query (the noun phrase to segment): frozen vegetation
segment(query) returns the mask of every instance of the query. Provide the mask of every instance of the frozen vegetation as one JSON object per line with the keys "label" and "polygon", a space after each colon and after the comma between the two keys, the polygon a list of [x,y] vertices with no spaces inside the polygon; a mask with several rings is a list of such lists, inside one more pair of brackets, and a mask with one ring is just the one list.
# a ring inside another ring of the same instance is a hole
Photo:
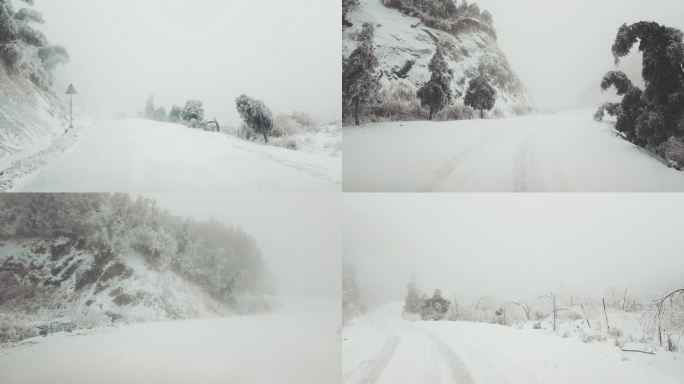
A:
{"label": "frozen vegetation", "polygon": [[217,220],[197,221],[175,216],[156,207],[154,201],[140,197],[132,200],[127,194],[7,194],[0,199],[0,343],[12,343],[36,336],[79,329],[141,321],[177,319],[257,312],[269,309],[271,301],[265,294],[271,292],[272,282],[263,272],[264,266],[256,240],[237,228],[229,228]]}
{"label": "frozen vegetation", "polygon": [[[471,119],[482,116],[499,116],[529,113],[532,106],[527,91],[511,68],[505,55],[498,46],[492,16],[489,12],[481,10],[475,3],[434,0],[419,1],[405,0],[360,0],[343,2],[343,116],[345,124],[356,124],[360,122],[432,119],[443,120]],[[483,100],[485,83],[487,90],[487,104],[476,100]],[[441,56],[439,66],[434,65],[435,56]]]}
{"label": "frozen vegetation", "polygon": [[343,332],[343,375],[345,383],[389,383],[400,381],[415,383],[563,383],[646,382],[677,383],[684,374],[682,350],[684,329],[684,292],[679,290],[647,302],[631,296],[628,288],[618,294],[612,289],[607,298],[595,299],[574,296],[562,297],[552,292],[528,301],[502,301],[485,295],[471,302],[443,297],[439,289],[432,295],[424,295],[413,281],[407,285],[406,302],[380,306],[347,322]]}
{"label": "frozen vegetation", "polygon": [[[679,383],[684,374],[681,352],[670,352],[652,346],[652,340],[646,345],[640,341],[644,334],[638,315],[611,308],[608,312],[611,330],[607,329],[602,310],[591,308],[589,316],[593,327],[586,327],[583,316],[573,319],[566,310],[556,332],[550,328],[548,312],[542,320],[526,321],[522,310],[516,311],[518,320],[507,326],[493,323],[496,316],[491,308],[484,311],[482,320],[424,321],[408,316],[402,317],[402,302],[379,307],[347,324],[343,332],[343,382],[348,383],[472,383],[605,383],[609,382],[632,383],[656,382],[661,383]],[[648,353],[628,352],[629,349],[645,349]],[[477,314],[470,306],[471,314]]]}

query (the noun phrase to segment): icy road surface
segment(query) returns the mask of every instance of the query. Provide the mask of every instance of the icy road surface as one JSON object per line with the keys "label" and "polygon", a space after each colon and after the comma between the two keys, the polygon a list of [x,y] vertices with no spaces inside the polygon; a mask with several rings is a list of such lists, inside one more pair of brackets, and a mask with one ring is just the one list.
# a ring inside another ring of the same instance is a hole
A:
{"label": "icy road surface", "polygon": [[443,122],[399,122],[371,124],[343,129],[343,175],[345,191],[368,191],[422,192],[437,191],[513,192],[538,191],[593,191],[597,192],[620,191],[684,191],[684,173],[669,168],[640,149],[616,136],[610,125],[593,121],[593,110],[581,110],[545,115],[535,115],[502,119]]}
{"label": "icy road surface", "polygon": [[341,189],[341,158],[307,153],[248,142],[222,134],[193,129],[173,124],[133,119],[110,121],[82,130],[74,146],[46,165],[20,179],[13,182],[12,192],[133,192],[226,191],[334,191]]}
{"label": "icy road surface", "polygon": [[465,384],[561,384],[580,383],[587,384],[616,383],[627,384],[650,383],[670,384],[681,383],[684,376],[684,362],[681,355],[663,352],[654,356],[622,352],[609,342],[586,344],[574,338],[563,338],[537,330],[523,330],[491,324],[459,322],[411,322],[401,318],[402,304],[385,306],[351,322],[343,330],[343,358],[342,368],[344,384],[437,384],[442,383]]}
{"label": "icy road surface", "polygon": [[54,334],[44,338],[38,337],[21,346],[0,349],[0,383],[7,384],[31,383],[36,384],[68,383],[72,384],[119,383],[219,384],[230,383],[266,384],[281,383],[316,384],[340,382],[340,357],[339,336],[340,318],[339,301],[316,300],[288,305],[276,313],[209,319],[157,322],[93,330],[83,334]]}

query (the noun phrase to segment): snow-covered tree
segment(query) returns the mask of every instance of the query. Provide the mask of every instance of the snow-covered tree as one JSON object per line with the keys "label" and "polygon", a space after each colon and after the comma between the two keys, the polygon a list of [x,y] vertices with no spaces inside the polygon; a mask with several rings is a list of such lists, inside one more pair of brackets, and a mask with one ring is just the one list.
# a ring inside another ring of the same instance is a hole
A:
{"label": "snow-covered tree", "polygon": [[600,117],[603,111],[617,116],[616,129],[624,133],[627,139],[639,145],[656,150],[671,137],[682,137],[684,133],[684,51],[683,34],[680,30],[664,26],[654,22],[642,21],[631,25],[624,24],[620,27],[612,48],[616,64],[631,51],[632,47],[639,41],[639,48],[643,56],[642,76],[646,86],[643,91],[634,85],[622,72],[612,71],[606,74],[601,84],[604,91],[613,85],[619,95],[623,96],[620,107],[602,108],[596,114]]}
{"label": "snow-covered tree", "polygon": [[361,111],[363,105],[370,102],[377,96],[378,88],[378,80],[376,77],[376,71],[378,64],[373,45],[374,28],[372,24],[365,22],[358,36],[358,46],[347,58],[343,58],[342,90],[343,98],[343,117],[348,118],[353,115],[355,124],[359,126]]}
{"label": "snow-covered tree", "polygon": [[195,127],[204,119],[205,113],[202,102],[198,100],[190,100],[186,102],[181,114],[181,119],[187,124],[189,124]]}
{"label": "snow-covered tree", "polygon": [[146,100],[144,114],[146,119],[153,119],[155,118],[156,108],[154,102],[154,95],[150,95]]}
{"label": "snow-covered tree", "polygon": [[349,263],[343,263],[342,276],[342,312],[343,320],[346,321],[365,312],[365,307],[362,302],[360,293],[356,279],[355,269]]}
{"label": "snow-covered tree", "polygon": [[434,293],[432,297],[423,301],[422,316],[423,320],[439,320],[443,319],[446,315],[449,309],[450,301],[442,297],[441,290],[437,289]]}
{"label": "snow-covered tree", "polygon": [[[42,16],[38,11],[31,8],[23,8],[15,12],[11,0],[0,0],[0,56],[11,68],[20,70],[38,86],[46,90],[52,85],[52,72],[57,65],[67,63],[69,58],[64,47],[50,44],[44,34],[32,25],[45,22]],[[32,5],[31,1],[26,4]]]}
{"label": "snow-covered tree", "polygon": [[453,98],[453,93],[451,89],[451,83],[453,79],[453,71],[449,68],[447,63],[444,58],[440,47],[438,46],[436,51],[428,67],[431,73],[431,77],[429,81],[422,86],[417,92],[417,96],[421,101],[421,105],[429,109],[429,115],[428,119],[431,120],[435,114],[451,103]]}
{"label": "snow-covered tree", "polygon": [[169,112],[168,119],[168,121],[173,122],[180,122],[183,110],[180,106],[178,106],[174,105]]}
{"label": "snow-covered tree", "polygon": [[236,106],[238,112],[250,129],[257,133],[262,134],[266,143],[268,142],[268,135],[273,128],[273,118],[270,110],[262,101],[251,98],[243,94],[236,99]]}
{"label": "snow-covered tree", "polygon": [[464,98],[464,104],[480,111],[481,118],[484,118],[484,111],[493,109],[496,101],[497,92],[490,84],[485,76],[480,75],[470,80],[469,85]]}
{"label": "snow-covered tree", "polygon": [[405,298],[404,311],[407,313],[411,313],[416,314],[421,313],[423,308],[423,304],[420,293],[414,280],[411,280],[407,285],[407,292]]}

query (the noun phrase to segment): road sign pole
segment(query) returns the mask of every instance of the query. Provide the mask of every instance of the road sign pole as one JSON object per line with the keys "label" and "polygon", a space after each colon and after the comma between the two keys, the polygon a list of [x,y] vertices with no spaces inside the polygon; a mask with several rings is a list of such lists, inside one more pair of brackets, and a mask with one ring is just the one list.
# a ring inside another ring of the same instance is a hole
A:
{"label": "road sign pole", "polygon": [[70,95],[70,128],[73,128],[73,104],[72,95]]}

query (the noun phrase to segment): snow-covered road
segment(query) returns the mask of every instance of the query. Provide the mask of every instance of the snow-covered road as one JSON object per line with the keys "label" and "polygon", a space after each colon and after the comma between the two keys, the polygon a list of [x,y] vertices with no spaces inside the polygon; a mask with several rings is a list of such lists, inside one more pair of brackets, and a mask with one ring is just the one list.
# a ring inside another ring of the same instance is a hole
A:
{"label": "snow-covered road", "polygon": [[396,191],[401,192],[454,191],[501,192],[548,191],[684,191],[684,173],[669,168],[631,144],[619,138],[608,124],[592,121],[593,110],[579,110],[547,115],[535,115],[503,119],[444,122],[400,122],[372,124],[343,129],[343,168],[344,190],[352,192]]}
{"label": "snow-covered road", "polygon": [[231,383],[268,384],[279,383],[318,384],[339,382],[340,370],[339,330],[340,324],[339,300],[307,300],[288,304],[276,313],[222,318],[148,323],[94,330],[81,334],[55,334],[45,338],[39,337],[22,346],[0,349],[0,384],[43,383],[50,384],[59,383],[83,384],[102,383],[115,384],[122,383],[216,384]]}
{"label": "snow-covered road", "polygon": [[14,181],[12,192],[107,192],[252,191],[335,191],[341,188],[341,158],[295,151],[247,142],[226,135],[188,128],[178,125],[133,119],[112,121],[95,125],[82,131],[74,145],[55,160],[22,178]]}
{"label": "snow-covered road", "polygon": [[497,384],[501,383],[516,384],[615,383],[632,384],[649,382],[667,384],[681,383],[684,362],[676,360],[682,355],[662,352],[654,356],[622,352],[609,342],[586,344],[574,338],[563,338],[537,330],[523,330],[491,324],[459,322],[411,322],[401,318],[401,303],[382,307],[352,321],[343,331],[343,384],[395,384],[399,383],[416,384],[460,383]]}

